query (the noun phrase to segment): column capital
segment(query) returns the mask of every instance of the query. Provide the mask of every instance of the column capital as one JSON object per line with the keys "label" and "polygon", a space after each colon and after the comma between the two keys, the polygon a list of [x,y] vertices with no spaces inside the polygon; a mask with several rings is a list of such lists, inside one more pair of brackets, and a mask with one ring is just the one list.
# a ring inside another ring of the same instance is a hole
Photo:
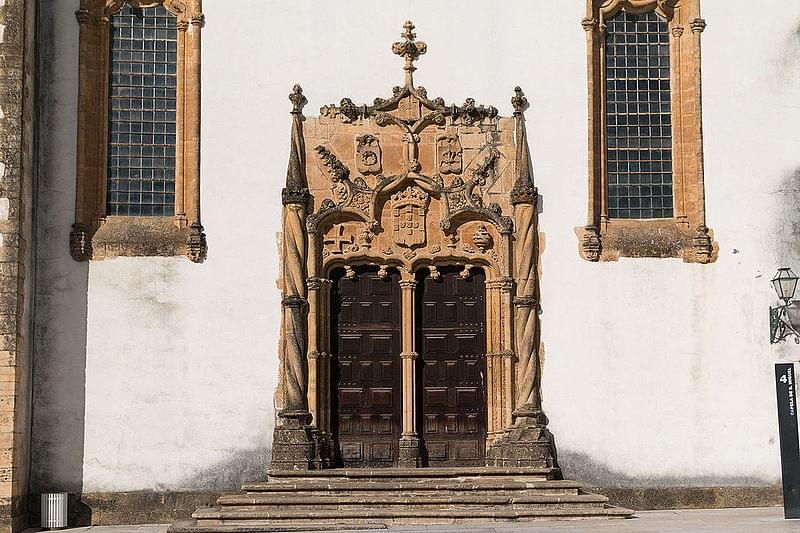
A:
{"label": "column capital", "polygon": [[503,277],[499,278],[492,279],[486,282],[486,287],[493,289],[500,289],[505,291],[509,291],[513,289],[516,283],[514,279],[510,277]]}
{"label": "column capital", "polygon": [[535,297],[525,296],[518,296],[513,299],[513,303],[516,307],[535,308],[537,307],[537,301]]}
{"label": "column capital", "polygon": [[318,277],[309,277],[306,281],[309,290],[319,290],[323,288],[326,288],[332,285],[332,281],[330,279]]}
{"label": "column capital", "polygon": [[293,296],[288,296],[282,300],[282,306],[290,308],[303,308],[307,303],[306,299],[300,296],[295,295]]}
{"label": "column capital", "polygon": [[694,34],[698,34],[703,32],[707,26],[705,19],[699,17],[692,20],[690,24],[691,29]]}

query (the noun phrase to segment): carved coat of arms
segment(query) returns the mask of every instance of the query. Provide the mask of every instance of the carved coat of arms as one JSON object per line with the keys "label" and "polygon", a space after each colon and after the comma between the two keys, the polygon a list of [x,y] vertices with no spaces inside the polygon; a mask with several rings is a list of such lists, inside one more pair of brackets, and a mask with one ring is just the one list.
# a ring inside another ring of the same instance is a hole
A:
{"label": "carved coat of arms", "polygon": [[441,136],[437,138],[437,151],[439,171],[443,174],[457,174],[462,172],[462,148],[459,139],[457,135],[450,134]]}
{"label": "carved coat of arms", "polygon": [[392,207],[393,225],[396,243],[401,246],[410,247],[423,245],[426,240],[426,218],[427,208],[430,198],[429,194],[418,187],[410,186],[404,190],[392,195]]}
{"label": "carved coat of arms", "polygon": [[370,134],[365,134],[356,138],[357,145],[356,148],[356,161],[358,170],[363,174],[377,174],[381,172],[381,149],[378,138]]}

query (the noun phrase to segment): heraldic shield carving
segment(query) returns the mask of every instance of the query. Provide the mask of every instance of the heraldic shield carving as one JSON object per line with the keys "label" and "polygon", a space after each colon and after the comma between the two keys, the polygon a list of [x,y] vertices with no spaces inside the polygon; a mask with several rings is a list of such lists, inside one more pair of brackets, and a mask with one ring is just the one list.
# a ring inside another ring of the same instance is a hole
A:
{"label": "heraldic shield carving", "polygon": [[427,205],[429,201],[430,195],[418,187],[410,186],[401,192],[395,194],[391,196],[392,204],[393,227],[395,234],[395,240],[398,245],[410,248],[416,246],[420,246],[425,243],[426,229],[425,225]]}
{"label": "heraldic shield carving", "polygon": [[[394,355],[402,360],[402,425],[397,466],[421,466],[415,359],[422,348],[416,346],[414,327],[414,294],[420,275],[436,282],[459,271],[464,284],[478,273],[485,282],[486,315],[476,327],[485,329],[485,376],[481,373],[485,402],[485,437],[487,465],[553,467],[552,441],[539,399],[538,264],[539,236],[536,226],[536,191],[531,178],[524,117],[527,101],[517,86],[511,99],[513,114],[504,118],[495,107],[479,105],[470,97],[461,105],[449,104],[413,83],[414,64],[429,48],[417,40],[410,21],[391,51],[403,58],[405,79],[388,98],[375,98],[372,104],[355,104],[349,97],[321,108],[319,117],[302,115],[306,99],[299,85],[292,92],[292,132],[288,172],[283,195],[282,289],[283,301],[280,377],[276,400],[279,410],[272,455],[273,469],[323,468],[335,464],[337,431],[335,369],[337,349],[331,337],[333,314],[332,293],[343,278],[354,282],[367,271],[371,288],[396,279],[402,310],[402,352]],[[450,64],[441,58],[443,70]]]}

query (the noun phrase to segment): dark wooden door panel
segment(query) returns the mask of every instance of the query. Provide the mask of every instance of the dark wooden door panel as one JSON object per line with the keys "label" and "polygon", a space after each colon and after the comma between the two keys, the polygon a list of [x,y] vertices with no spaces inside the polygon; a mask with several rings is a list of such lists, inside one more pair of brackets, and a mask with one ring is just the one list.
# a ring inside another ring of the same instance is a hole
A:
{"label": "dark wooden door panel", "polygon": [[333,377],[334,381],[334,437],[338,445],[338,461],[341,466],[356,467],[387,467],[395,464],[398,456],[401,427],[402,398],[400,358],[400,294],[397,273],[381,280],[375,269],[357,269],[354,279],[343,277],[336,279],[333,294],[333,325],[332,329],[334,353]]}
{"label": "dark wooden door panel", "polygon": [[459,275],[460,269],[440,268],[441,276],[435,280],[425,274],[421,275],[417,296],[418,310],[417,340],[421,359],[422,383],[421,399],[422,433],[428,466],[479,466],[485,464],[486,418],[486,395],[484,381],[486,371],[485,350],[485,288],[483,274],[477,271],[466,280]]}

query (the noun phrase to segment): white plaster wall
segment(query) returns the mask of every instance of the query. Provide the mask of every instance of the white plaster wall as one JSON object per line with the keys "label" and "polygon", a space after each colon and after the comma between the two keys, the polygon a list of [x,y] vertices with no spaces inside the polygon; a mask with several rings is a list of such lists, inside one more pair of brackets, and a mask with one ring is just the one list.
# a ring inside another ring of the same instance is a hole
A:
{"label": "white plaster wall", "polygon": [[[533,105],[527,115],[537,185],[542,195],[542,318],[544,351],[544,402],[566,472],[608,484],[776,483],[779,475],[772,364],[780,355],[797,358],[800,349],[790,346],[774,352],[769,346],[767,308],[774,298],[768,281],[780,263],[800,265],[797,233],[780,233],[792,242],[775,242],[779,219],[792,211],[786,205],[787,176],[800,167],[800,74],[799,6],[795,0],[770,1],[778,17],[745,16],[753,2],[742,0],[706,0],[703,73],[708,223],[720,245],[720,259],[713,265],[687,265],[678,260],[638,259],[592,265],[579,259],[573,227],[585,224],[587,184],[586,68],[583,0],[347,2],[343,3],[205,0],[206,27],[203,31],[202,219],[209,237],[209,259],[200,266],[183,259],[126,258],[89,264],[86,325],[84,441],[80,483],[84,492],[147,489],[178,490],[233,486],[241,475],[258,476],[271,434],[279,304],[275,242],[288,149],[290,87],[300,81],[308,98],[307,115],[346,96],[359,103],[391,95],[391,87],[402,82],[402,60],[389,52],[405,19],[412,18],[430,51],[418,61],[417,84],[458,104],[468,95],[509,115],[514,85],[522,85]],[[74,140],[74,103],[61,103],[43,158],[59,158],[50,178],[58,185],[42,193],[68,231],[74,176]],[[48,348],[39,352],[39,389],[50,382],[41,373],[59,364],[68,369],[71,354],[60,348],[59,338],[74,334],[65,327],[81,309],[69,309],[62,303],[81,295],[80,283],[45,290],[39,299],[48,323],[37,330]],[[42,3],[54,15],[65,57],[51,73],[67,93],[76,91],[77,0]],[[59,239],[44,239],[40,253],[64,256],[67,244],[63,227]],[[56,469],[57,444],[49,443],[37,477],[47,480],[47,468]],[[54,421],[41,413],[35,420],[34,442]]]}

